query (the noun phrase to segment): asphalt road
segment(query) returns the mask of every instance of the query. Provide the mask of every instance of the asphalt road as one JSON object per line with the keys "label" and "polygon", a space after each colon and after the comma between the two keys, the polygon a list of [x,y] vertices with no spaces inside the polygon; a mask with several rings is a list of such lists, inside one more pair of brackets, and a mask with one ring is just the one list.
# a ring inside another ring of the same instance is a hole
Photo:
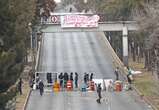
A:
{"label": "asphalt road", "polygon": [[[58,72],[56,73],[65,72],[77,72],[79,75],[81,80],[78,82],[81,84],[83,77],[84,71],[89,73],[93,72],[95,76],[94,77],[98,79],[105,78],[110,78],[115,79],[111,54],[109,51],[107,44],[104,44],[104,41],[101,40],[101,34],[94,32],[81,32],[77,33],[73,32],[69,33],[45,33],[43,37],[42,47],[41,49],[39,66],[38,67],[38,71],[51,72]],[[97,96],[96,92],[89,92],[83,93],[79,91],[68,92],[64,91],[65,92],[54,93],[47,88],[45,88],[44,96],[40,96],[38,90],[32,92],[27,105],[27,110],[151,110],[149,106],[145,104],[143,100],[139,99],[139,98],[134,91],[112,92],[103,92],[102,95],[103,99],[102,100],[102,104],[97,104],[96,102]],[[40,76],[43,80],[46,78],[45,74]]]}

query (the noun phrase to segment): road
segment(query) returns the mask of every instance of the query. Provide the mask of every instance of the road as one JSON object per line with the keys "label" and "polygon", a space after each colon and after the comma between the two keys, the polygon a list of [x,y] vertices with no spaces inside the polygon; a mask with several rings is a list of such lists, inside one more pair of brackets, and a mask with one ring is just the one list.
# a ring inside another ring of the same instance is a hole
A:
{"label": "road", "polygon": [[[103,34],[101,37],[101,33],[93,32],[81,32],[77,33],[73,32],[66,32],[64,33],[45,33],[43,37],[39,64],[38,71],[42,71],[59,72],[57,73],[64,72],[77,72],[79,75],[81,80],[79,83],[81,84],[83,77],[84,72],[89,72],[89,73],[93,72],[96,78],[100,79],[101,78],[110,78],[114,79],[114,74],[113,61],[111,55],[108,48],[108,44],[104,44],[103,37],[105,37]],[[101,104],[96,103],[97,96],[96,92],[90,92],[82,93],[79,91],[68,92],[64,91],[65,92],[54,93],[45,89],[44,95],[40,96],[38,90],[32,92],[28,102],[26,110],[151,110],[148,105],[144,103],[144,101],[139,99],[139,98],[134,91],[112,92],[103,92],[102,95],[103,99]],[[42,75],[41,77],[45,78],[46,76]]]}

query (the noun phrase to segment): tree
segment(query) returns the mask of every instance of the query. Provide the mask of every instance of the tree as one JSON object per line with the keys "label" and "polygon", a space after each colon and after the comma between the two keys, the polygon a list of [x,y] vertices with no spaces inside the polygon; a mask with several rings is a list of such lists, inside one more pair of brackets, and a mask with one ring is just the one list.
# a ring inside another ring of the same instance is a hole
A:
{"label": "tree", "polygon": [[156,66],[158,62],[157,58],[158,60],[159,42],[158,44],[159,38],[158,39],[159,33],[158,34],[159,27],[158,23],[159,19],[159,1],[154,1],[156,0],[149,2],[149,4],[145,4],[144,11],[140,11],[136,12],[136,14],[135,18],[138,22],[140,25],[140,31],[138,32],[142,33],[146,33],[145,36],[146,36],[145,41],[145,67],[151,70],[152,68],[156,68],[156,70],[158,70],[158,66]]}
{"label": "tree", "polygon": [[10,85],[14,84],[14,83],[18,77],[22,69],[23,61],[24,57],[25,57],[30,39],[30,37],[28,40],[29,32],[28,27],[28,23],[33,21],[35,19],[36,1],[34,0],[15,0],[13,1],[7,0],[3,1],[0,1],[0,22],[1,24],[0,37],[3,41],[4,43],[3,47],[0,53],[0,91],[5,91]]}
{"label": "tree", "polygon": [[137,20],[140,26],[140,30],[138,32],[131,34],[130,35],[129,40],[130,44],[134,44],[134,46],[132,48],[133,51],[132,51],[134,58],[134,60],[136,60],[136,56],[139,54],[138,49],[140,49],[140,54],[145,54],[145,68],[147,68],[150,70],[155,67],[158,72],[158,64],[159,44],[159,32],[158,34],[159,28],[159,5],[159,1],[155,0],[117,0],[119,1],[113,0],[108,0],[104,5],[103,1],[102,4],[96,9],[100,12],[105,13],[108,17],[109,15],[108,20]]}
{"label": "tree", "polygon": [[[0,107],[1,109],[5,109],[4,107],[6,102],[10,99],[15,95],[13,92],[14,91],[9,92],[6,92],[8,88],[15,83],[21,72],[23,68],[24,58],[26,55],[27,50],[29,47],[28,45],[30,40],[29,35],[28,24],[29,22],[33,22],[35,20],[36,0],[0,0],[0,22],[1,26],[0,33],[0,42],[4,45],[0,45],[0,100]],[[5,92],[7,93],[3,94]]]}

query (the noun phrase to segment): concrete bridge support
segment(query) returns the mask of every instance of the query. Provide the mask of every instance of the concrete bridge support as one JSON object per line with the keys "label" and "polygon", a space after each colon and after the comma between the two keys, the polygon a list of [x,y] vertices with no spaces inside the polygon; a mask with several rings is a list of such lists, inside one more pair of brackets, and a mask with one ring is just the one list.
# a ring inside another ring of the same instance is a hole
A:
{"label": "concrete bridge support", "polygon": [[128,66],[128,29],[125,25],[123,28],[122,34],[122,38],[123,50],[123,62],[125,66]]}

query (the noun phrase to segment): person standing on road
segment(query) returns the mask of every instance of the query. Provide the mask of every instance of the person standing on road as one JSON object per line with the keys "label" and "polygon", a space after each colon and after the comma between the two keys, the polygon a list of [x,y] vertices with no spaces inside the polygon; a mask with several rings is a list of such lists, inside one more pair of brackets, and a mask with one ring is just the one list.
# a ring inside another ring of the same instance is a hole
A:
{"label": "person standing on road", "polygon": [[40,80],[39,85],[40,94],[42,97],[44,90],[44,85],[42,81],[43,80]]}
{"label": "person standing on road", "polygon": [[116,80],[119,80],[119,68],[118,66],[115,70],[115,73],[114,71],[116,78]]}
{"label": "person standing on road", "polygon": [[70,79],[73,83],[73,72],[71,72],[70,75]]}
{"label": "person standing on road", "polygon": [[69,80],[68,72],[67,74],[65,71],[64,76],[64,88],[66,88],[67,81]]}
{"label": "person standing on road", "polygon": [[60,81],[60,87],[63,88],[63,79],[64,77],[62,71],[58,77]]}
{"label": "person standing on road", "polygon": [[75,88],[78,88],[78,74],[79,73],[75,72]]}
{"label": "person standing on road", "polygon": [[91,73],[90,77],[90,81],[94,80],[93,79],[93,73]]}
{"label": "person standing on road", "polygon": [[97,102],[100,103],[101,103],[101,97],[102,99],[101,93],[102,87],[101,89],[101,84],[98,84],[97,87],[97,91],[98,97]]}
{"label": "person standing on road", "polygon": [[35,80],[35,89],[39,89],[39,82],[40,80],[39,73],[36,73],[35,77],[36,75]]}
{"label": "person standing on road", "polygon": [[52,73],[47,73],[47,81],[48,83],[52,83]]}
{"label": "person standing on road", "polygon": [[73,88],[73,72],[70,73],[70,78],[69,79],[71,80],[72,86]]}
{"label": "person standing on road", "polygon": [[89,73],[86,74],[86,80],[88,84],[89,81]]}
{"label": "person standing on road", "polygon": [[131,69],[128,67],[128,71],[127,78],[129,86],[129,88],[127,89],[131,90],[133,88],[131,86],[133,78]]}
{"label": "person standing on road", "polygon": [[87,84],[87,73],[85,71],[84,76],[84,83]]}
{"label": "person standing on road", "polygon": [[21,96],[22,94],[22,82],[23,84],[22,78],[20,78],[18,84],[18,90],[20,94]]}

